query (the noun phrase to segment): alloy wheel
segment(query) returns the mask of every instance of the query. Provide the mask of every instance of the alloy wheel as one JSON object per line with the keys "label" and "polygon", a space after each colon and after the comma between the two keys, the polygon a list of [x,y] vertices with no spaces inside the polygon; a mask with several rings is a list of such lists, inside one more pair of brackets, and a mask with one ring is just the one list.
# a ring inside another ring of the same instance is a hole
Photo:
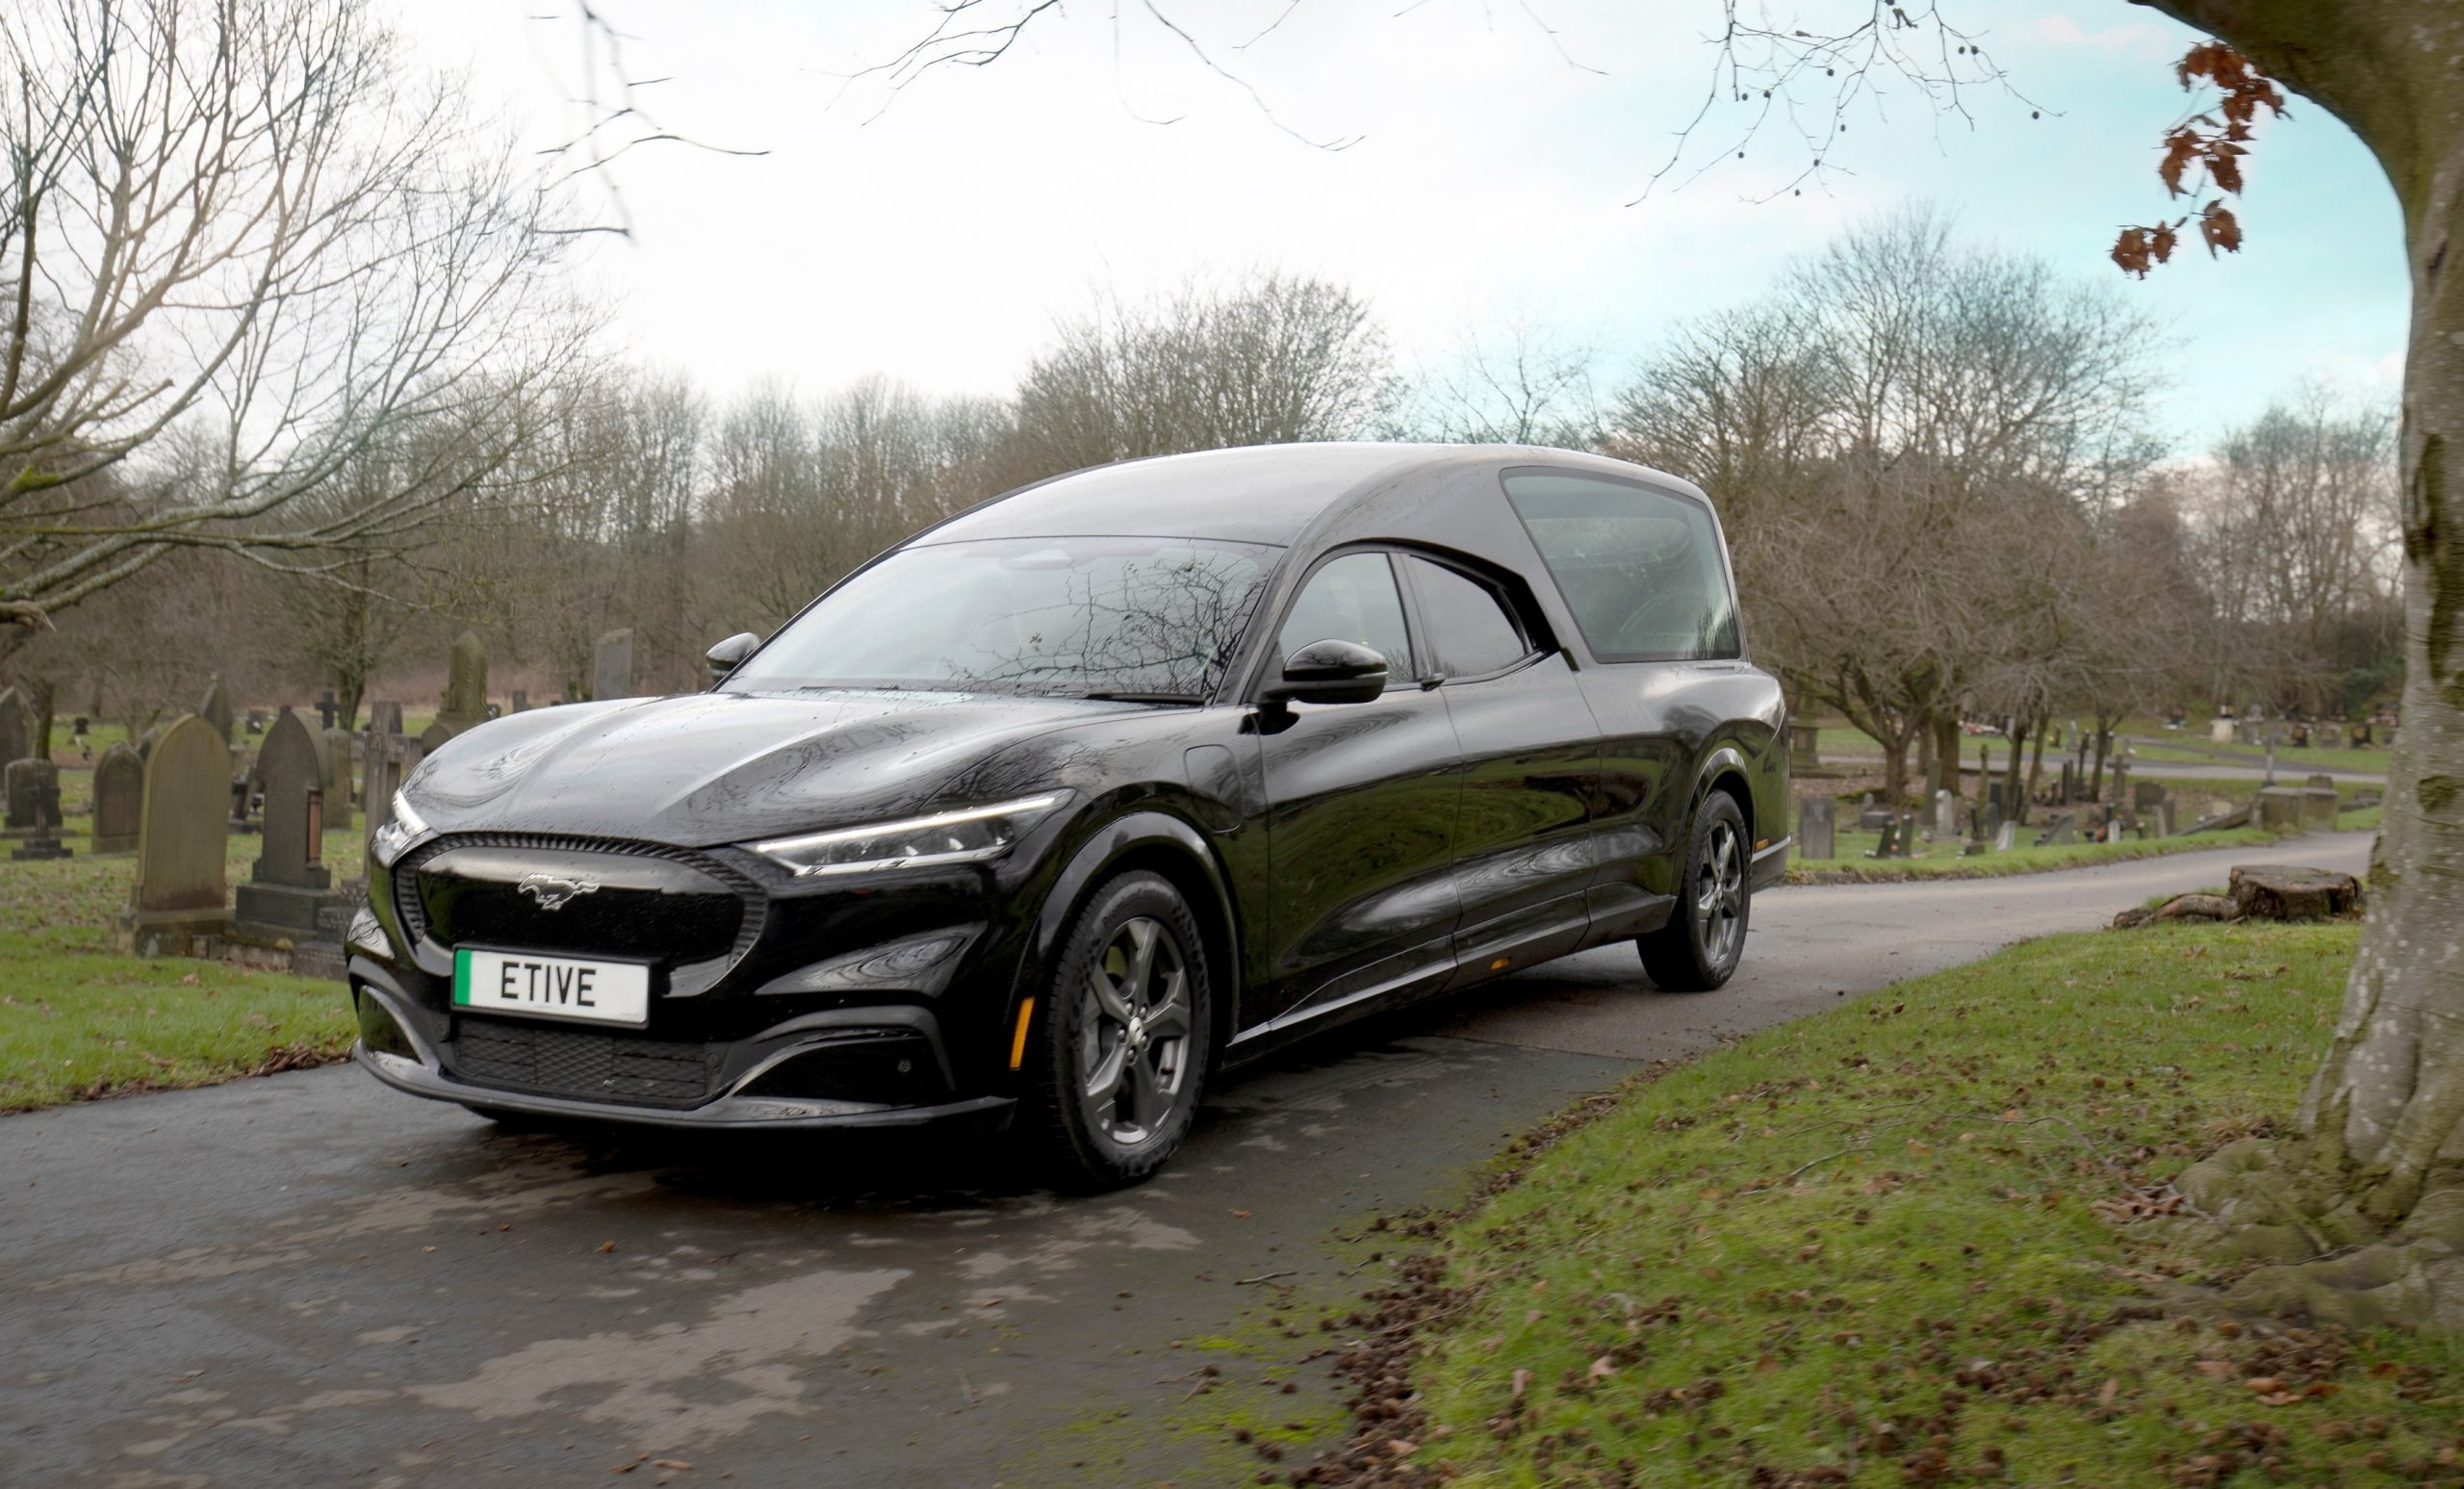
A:
{"label": "alloy wheel", "polygon": [[1092,960],[1083,991],[1077,1056],[1081,1096],[1090,1126],[1124,1147],[1148,1141],[1164,1126],[1184,1095],[1192,1051],[1192,1001],[1188,963],[1178,939],[1163,922],[1145,915],[1124,919]]}
{"label": "alloy wheel", "polygon": [[1742,932],[1744,900],[1744,858],[1738,834],[1732,822],[1721,821],[1712,824],[1707,856],[1698,875],[1694,904],[1694,922],[1705,956],[1714,966],[1725,966],[1731,961]]}

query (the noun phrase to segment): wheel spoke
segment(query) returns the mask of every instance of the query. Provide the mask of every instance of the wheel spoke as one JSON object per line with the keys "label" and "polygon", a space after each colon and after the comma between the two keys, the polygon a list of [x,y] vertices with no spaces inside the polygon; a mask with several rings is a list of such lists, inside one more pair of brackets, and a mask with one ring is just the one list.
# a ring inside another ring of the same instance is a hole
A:
{"label": "wheel spoke", "polygon": [[1177,970],[1165,979],[1162,996],[1151,1005],[1144,1020],[1144,1027],[1150,1039],[1167,1039],[1187,1036],[1191,1026],[1189,1006],[1185,996],[1186,976]]}
{"label": "wheel spoke", "polygon": [[1151,1132],[1162,1120],[1168,1099],[1163,1091],[1159,1076],[1149,1057],[1142,1052],[1128,1062],[1127,1070],[1131,1120],[1141,1129]]}
{"label": "wheel spoke", "polygon": [[1132,1014],[1119,988],[1116,986],[1100,960],[1090,971],[1088,983],[1089,989],[1103,1016],[1124,1027]]}
{"label": "wheel spoke", "polygon": [[1100,1109],[1117,1096],[1126,1075],[1134,1065],[1128,1043],[1123,1040],[1113,1043],[1087,1079],[1085,1092],[1087,1099]]}
{"label": "wheel spoke", "polygon": [[1160,928],[1151,920],[1141,918],[1130,922],[1126,929],[1131,938],[1133,950],[1128,970],[1123,979],[1126,997],[1133,1010],[1147,1007],[1150,981]]}
{"label": "wheel spoke", "polygon": [[1719,898],[1720,886],[1716,879],[1707,873],[1702,879],[1697,892],[1696,907],[1697,917],[1707,925],[1707,919],[1715,912]]}

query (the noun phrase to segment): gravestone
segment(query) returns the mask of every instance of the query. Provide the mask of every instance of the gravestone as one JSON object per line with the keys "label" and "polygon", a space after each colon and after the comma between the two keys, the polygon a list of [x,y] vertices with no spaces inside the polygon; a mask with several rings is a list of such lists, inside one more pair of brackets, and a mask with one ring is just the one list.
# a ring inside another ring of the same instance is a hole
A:
{"label": "gravestone", "polygon": [[454,641],[444,696],[431,732],[440,727],[446,731],[444,737],[449,739],[485,720],[487,716],[487,657],[479,641],[474,632],[466,631]]}
{"label": "gravestone", "polygon": [[167,723],[158,723],[148,728],[140,739],[137,749],[141,761],[149,759],[157,743],[169,727]]}
{"label": "gravestone", "polygon": [[2332,784],[2324,787],[2312,786],[2302,789],[2303,808],[2301,814],[2301,824],[2306,831],[2334,831],[2339,807],[2338,795]]}
{"label": "gravestone", "polygon": [[1887,818],[1882,826],[1880,839],[1876,849],[1869,851],[1865,856],[1878,860],[1887,860],[1901,855],[1895,851],[1898,824],[1896,818]]}
{"label": "gravestone", "polygon": [[368,732],[377,735],[399,735],[403,731],[402,706],[398,701],[376,701],[371,704],[371,715]]}
{"label": "gravestone", "polygon": [[2119,804],[2130,800],[2128,770],[2127,764],[2117,759],[2113,765],[2111,788],[2106,799],[2111,803]]}
{"label": "gravestone", "polygon": [[196,713],[213,727],[227,746],[233,742],[233,711],[225,685],[219,674],[212,677],[207,690]]}
{"label": "gravestone", "polygon": [[251,736],[261,736],[265,730],[267,721],[261,710],[251,709],[246,712],[244,725],[246,733]]}
{"label": "gravestone", "polygon": [[1831,860],[1836,856],[1835,828],[1835,800],[1827,796],[1807,798],[1800,806],[1799,828],[1799,856],[1804,859]]}
{"label": "gravestone", "polygon": [[1957,798],[1949,789],[1938,789],[1935,798],[1934,834],[1938,840],[1955,840],[1960,834]]}
{"label": "gravestone", "polygon": [[2271,786],[2260,789],[2251,799],[2251,825],[2274,832],[2292,832],[2301,828],[2305,803],[2303,789],[2286,786]]}
{"label": "gravestone", "polygon": [[2333,775],[2325,773],[2313,773],[2305,778],[2304,786],[2310,789],[2322,789],[2331,791],[2337,789],[2337,781]]}
{"label": "gravestone", "polygon": [[42,786],[49,785],[56,815],[57,792],[57,766],[43,758],[16,758],[0,770],[0,791],[5,791],[5,827],[0,827],[0,834],[12,838],[34,836],[40,828]]}
{"label": "gravestone", "polygon": [[[27,788],[34,821],[31,836],[24,847],[12,852],[13,860],[43,860],[69,858],[73,852],[59,840],[61,814],[56,771],[46,774],[38,774]],[[12,771],[19,764],[50,762],[13,762]]]}
{"label": "gravestone", "polygon": [[1820,766],[1818,751],[1818,726],[1811,722],[1792,721],[1790,725],[1790,762],[1792,770],[1814,769]]}
{"label": "gravestone", "polygon": [[324,758],[320,740],[291,709],[283,708],[274,721],[259,758],[259,773],[264,783],[263,849],[246,883],[238,887],[233,929],[245,938],[267,942],[308,939],[318,929],[318,912],[334,900],[331,877],[321,860]]}
{"label": "gravestone", "polygon": [[1984,834],[1988,836],[1992,836],[1998,834],[2005,821],[1998,797],[1983,808]]}
{"label": "gravestone", "polygon": [[1903,814],[1897,848],[1897,857],[1906,859],[1913,857],[1913,848],[1917,835],[1919,814],[1912,809]]}
{"label": "gravestone", "polygon": [[143,784],[143,762],[138,752],[121,742],[107,749],[95,768],[93,782],[93,823],[90,854],[113,855],[136,851]]}
{"label": "gravestone", "polygon": [[32,709],[19,690],[13,687],[0,692],[0,764],[38,755],[34,738],[36,720]]}
{"label": "gravestone", "polygon": [[225,863],[227,797],[230,758],[226,742],[208,720],[188,714],[167,727],[144,765],[136,872],[129,901],[118,918],[118,929],[140,955],[189,955],[195,937],[220,936],[227,927]]}
{"label": "gravestone", "polygon": [[419,742],[398,736],[381,737],[371,739],[371,752],[365,763],[367,806],[365,824],[367,837],[372,840],[377,831],[394,819],[394,798],[401,783],[425,755]]}
{"label": "gravestone", "polygon": [[1996,829],[1993,835],[1994,852],[2005,853],[2013,851],[2016,844],[2017,823],[2004,820]]}
{"label": "gravestone", "polygon": [[2151,809],[2169,802],[2169,791],[2161,781],[2143,781],[2136,783],[2133,789],[2133,806],[2135,809],[2143,811]]}
{"label": "gravestone", "polygon": [[633,697],[633,631],[629,629],[621,629],[599,635],[594,647],[592,697],[597,701]]}
{"label": "gravestone", "polygon": [[2350,803],[2351,809],[2357,810],[2380,806],[2382,801],[2381,793],[2374,788],[2355,791]]}
{"label": "gravestone", "polygon": [[320,737],[325,826],[330,829],[349,830],[353,825],[353,733],[341,728],[326,728]]}
{"label": "gravestone", "polygon": [[2211,744],[2227,745],[2233,743],[2235,734],[2235,722],[2231,715],[2220,715],[2211,722]]}
{"label": "gravestone", "polygon": [[2064,811],[2054,815],[2043,832],[2039,834],[2035,845],[2039,847],[2077,843],[2077,812]]}
{"label": "gravestone", "polygon": [[2149,835],[2158,838],[2173,836],[2174,819],[2174,805],[2170,800],[2157,802],[2147,809],[2146,822]]}
{"label": "gravestone", "polygon": [[456,732],[451,729],[441,719],[431,724],[419,737],[418,743],[424,755],[432,753],[450,740]]}
{"label": "gravestone", "polygon": [[526,689],[514,689],[511,694],[511,710],[516,713],[526,711],[529,706]]}
{"label": "gravestone", "polygon": [[321,718],[320,728],[325,730],[336,728],[339,709],[339,700],[330,688],[322,692],[316,705]]}

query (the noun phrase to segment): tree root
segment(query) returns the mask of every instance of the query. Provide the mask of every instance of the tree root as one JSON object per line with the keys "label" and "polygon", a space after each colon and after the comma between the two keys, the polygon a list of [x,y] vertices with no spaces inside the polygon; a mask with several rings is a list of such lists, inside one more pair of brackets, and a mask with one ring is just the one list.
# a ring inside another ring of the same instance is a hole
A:
{"label": "tree root", "polygon": [[2368,1181],[2312,1142],[2246,1138],[2186,1168],[2174,1184],[2197,1218],[2170,1217],[2132,1225],[2129,1230],[2233,1264],[2258,1263],[2221,1290],[2218,1300],[2232,1311],[2356,1328],[2401,1326],[2464,1332],[2464,1168],[2442,1168],[2402,1222],[2383,1227],[2364,1214],[2359,1197]]}

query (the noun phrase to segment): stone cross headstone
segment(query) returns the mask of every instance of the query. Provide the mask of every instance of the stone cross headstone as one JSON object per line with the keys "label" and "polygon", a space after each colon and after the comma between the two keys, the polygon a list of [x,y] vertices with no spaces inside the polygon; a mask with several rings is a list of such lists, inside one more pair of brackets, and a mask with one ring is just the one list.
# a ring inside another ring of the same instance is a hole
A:
{"label": "stone cross headstone", "polygon": [[[40,860],[64,859],[72,856],[72,851],[59,840],[61,815],[57,777],[55,772],[37,776],[27,787],[34,822],[31,836],[24,847],[13,852],[11,856],[13,860]],[[13,772],[19,764],[38,763],[48,765],[47,761],[28,762],[13,762],[10,768]]]}
{"label": "stone cross headstone", "polygon": [[56,797],[57,768],[50,760],[35,757],[22,757],[9,761],[0,772],[0,790],[5,800],[5,832],[8,836],[29,836],[38,825],[38,783],[48,782],[53,785]]}
{"label": "stone cross headstone", "polygon": [[238,887],[234,928],[252,940],[307,939],[318,930],[317,912],[332,900],[330,874],[321,861],[321,843],[324,761],[321,743],[295,713],[284,707],[274,721],[259,757],[259,773],[264,783],[263,848],[247,883]]}
{"label": "stone cross headstone", "polygon": [[619,629],[598,636],[594,649],[592,696],[596,701],[633,697],[633,631],[629,629]]}
{"label": "stone cross headstone", "polygon": [[340,705],[333,690],[327,689],[322,692],[316,705],[320,715],[321,729],[328,730],[336,727]]}
{"label": "stone cross headstone", "polygon": [[225,684],[218,673],[213,676],[197,712],[220,736],[227,747],[234,739],[233,726],[234,715]]}
{"label": "stone cross headstone", "polygon": [[445,737],[449,738],[484,721],[487,716],[487,656],[475,633],[465,631],[453,643],[447,684],[432,731],[439,726],[447,731]]}
{"label": "stone cross headstone", "polygon": [[399,735],[403,731],[402,706],[398,701],[375,701],[371,704],[371,715],[368,732],[376,735]]}
{"label": "stone cross headstone", "polygon": [[1836,856],[1835,832],[1835,800],[1828,796],[1807,798],[1800,806],[1798,855],[1803,859],[1831,860]]}
{"label": "stone cross headstone", "polygon": [[32,709],[19,690],[13,687],[0,692],[0,765],[39,755],[34,737],[36,720]]}
{"label": "stone cross headstone", "polygon": [[193,937],[220,935],[227,928],[226,829],[230,758],[226,742],[209,721],[190,714],[168,726],[145,763],[136,872],[128,904],[118,919],[119,928],[141,955],[189,954]]}
{"label": "stone cross headstone", "polygon": [[325,826],[329,829],[347,830],[353,826],[353,734],[343,728],[326,728],[320,737]]}
{"label": "stone cross headstone", "polygon": [[90,854],[113,855],[136,851],[143,784],[143,761],[136,750],[121,742],[107,749],[95,767],[93,779],[93,822]]}

